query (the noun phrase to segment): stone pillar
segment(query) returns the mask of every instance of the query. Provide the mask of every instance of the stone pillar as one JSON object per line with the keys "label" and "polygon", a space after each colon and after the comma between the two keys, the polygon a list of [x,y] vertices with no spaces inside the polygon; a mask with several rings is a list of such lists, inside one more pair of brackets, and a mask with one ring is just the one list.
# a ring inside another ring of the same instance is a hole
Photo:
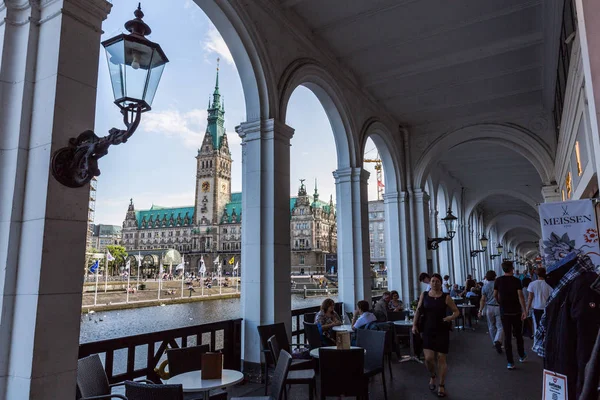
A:
{"label": "stone pillar", "polygon": [[254,374],[261,361],[261,345],[257,330],[259,325],[283,322],[291,334],[290,223],[289,195],[290,191],[290,141],[294,133],[293,129],[274,119],[263,120],[243,123],[235,129],[242,139],[242,205],[242,264],[243,272],[241,299],[243,326],[243,339],[242,350],[245,372]]}
{"label": "stone pillar", "polygon": [[[437,222],[438,212],[435,208],[430,208],[429,221],[430,228],[429,233],[430,237],[438,237],[438,226]],[[432,273],[436,273],[441,274],[440,267],[440,259],[439,261],[440,253],[443,249],[441,247],[435,251],[431,251],[432,263]]]}
{"label": "stone pillar", "polygon": [[550,202],[557,202],[562,201],[562,199],[558,185],[548,185],[542,187],[542,195],[545,203]]}
{"label": "stone pillar", "polygon": [[413,277],[413,271],[411,267],[412,254],[411,253],[413,239],[411,235],[411,231],[409,211],[409,197],[407,192],[403,191],[399,195],[399,223],[401,235],[400,239],[401,273],[401,297],[404,304],[409,304],[414,295],[411,284]]}
{"label": "stone pillar", "polygon": [[62,186],[50,175],[50,160],[53,152],[67,145],[69,139],[94,126],[98,63],[102,22],[112,6],[104,0],[58,0],[54,1],[0,1],[0,41],[1,45],[0,82],[0,350],[0,399],[69,399],[75,396],[75,370],[78,353],[83,271],[85,256],[89,192],[89,186],[73,189]]}
{"label": "stone pillar", "polygon": [[427,244],[428,236],[425,230],[426,223],[425,219],[427,206],[428,194],[421,189],[415,189],[413,193],[414,200],[415,228],[414,230],[416,234],[416,243],[413,242],[413,247],[416,252],[416,265],[413,265],[414,276],[413,283],[414,292],[417,296],[421,292],[420,283],[417,278],[421,272],[427,271],[427,251],[428,253]]}
{"label": "stone pillar", "polygon": [[345,310],[355,310],[357,300],[371,300],[371,285],[369,243],[368,238],[368,204],[367,181],[370,174],[361,168],[346,168],[337,170],[333,173],[336,183],[337,211],[338,259],[339,298],[344,304]]}
{"label": "stone pillar", "polygon": [[383,197],[384,198],[386,230],[387,235],[386,242],[386,258],[388,286],[388,290],[399,290],[401,298],[404,298],[404,289],[402,286],[403,277],[402,264],[402,256],[401,243],[403,239],[401,231],[400,209],[399,192],[386,192]]}
{"label": "stone pillar", "polygon": [[[600,153],[600,122],[598,106],[600,105],[600,27],[597,22],[600,18],[600,2],[593,0],[576,0],[575,5],[578,25],[577,34],[580,40],[583,66],[586,98],[589,107],[590,125],[591,125],[592,153],[596,155]],[[600,157],[595,156],[593,159],[598,182],[600,186]],[[561,201],[560,195],[558,200],[547,200],[550,201]]]}

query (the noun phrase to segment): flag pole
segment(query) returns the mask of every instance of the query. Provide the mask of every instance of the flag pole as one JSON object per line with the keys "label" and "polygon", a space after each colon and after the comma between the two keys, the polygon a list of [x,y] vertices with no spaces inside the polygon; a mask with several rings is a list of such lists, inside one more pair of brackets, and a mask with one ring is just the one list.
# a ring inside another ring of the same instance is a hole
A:
{"label": "flag pole", "polygon": [[127,271],[127,290],[126,303],[129,303],[129,299],[130,285],[130,267]]}
{"label": "flag pole", "polygon": [[185,266],[184,257],[182,254],[182,266],[183,266],[182,270],[182,274],[181,291],[181,298],[185,297],[184,296],[183,294],[184,290],[184,286],[185,270]]}
{"label": "flag pole", "polygon": [[99,274],[98,276],[99,267],[97,267],[96,270],[96,276],[95,289],[94,302],[94,306],[98,305],[97,304],[97,300],[98,286]]}
{"label": "flag pole", "polygon": [[221,280],[222,273],[222,269],[220,265],[218,266],[220,267],[218,273],[219,271],[219,286],[220,290],[219,292],[221,296],[222,293],[222,278]]}
{"label": "flag pole", "polygon": [[105,287],[104,291],[106,294],[107,290],[108,274],[108,249],[107,252],[105,255],[106,260],[105,265],[104,274],[105,272]]}
{"label": "flag pole", "polygon": [[138,269],[137,280],[136,289],[139,290],[139,280],[140,276],[141,262],[141,255],[139,251],[138,253]]}
{"label": "flag pole", "polygon": [[159,274],[158,291],[158,300],[160,300],[160,294],[162,283],[162,260],[161,263],[159,265]]}

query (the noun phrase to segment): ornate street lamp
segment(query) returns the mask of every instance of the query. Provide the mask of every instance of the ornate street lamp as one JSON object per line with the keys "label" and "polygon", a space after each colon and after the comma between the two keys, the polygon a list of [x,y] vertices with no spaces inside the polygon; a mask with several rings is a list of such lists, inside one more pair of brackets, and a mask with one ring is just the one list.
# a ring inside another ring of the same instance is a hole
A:
{"label": "ornate street lamp", "polygon": [[452,240],[456,232],[456,228],[457,218],[453,214],[451,208],[448,208],[447,216],[444,218],[442,218],[446,229],[446,237],[442,238],[429,238],[427,242],[428,246],[428,249],[433,250],[437,250],[439,247],[439,243]]}
{"label": "ornate street lamp", "polygon": [[480,240],[479,238],[480,244],[482,249],[478,250],[471,250],[470,254],[472,258],[473,257],[476,257],[478,253],[482,253],[486,251],[488,244],[489,241],[485,235],[485,233],[482,233]]}
{"label": "ornate street lamp", "polygon": [[509,249],[508,255],[507,253],[508,259],[509,260],[511,260],[512,262],[514,254],[511,249],[510,251]]}
{"label": "ornate street lamp", "polygon": [[52,175],[63,185],[74,188],[84,186],[95,176],[101,175],[98,166],[98,159],[107,154],[109,146],[124,143],[132,136],[140,123],[141,113],[149,111],[155,95],[165,66],[168,60],[160,45],[149,40],[145,37],[151,33],[151,29],[142,19],[144,15],[139,4],[134,19],[127,22],[124,26],[130,34],[121,34],[103,42],[106,53],[115,102],[121,110],[123,121],[127,129],[123,130],[112,128],[107,136],[99,138],[93,131],[88,130],[69,140],[69,145],[56,151],[53,155],[51,165]]}
{"label": "ornate street lamp", "polygon": [[500,244],[498,244],[497,247],[497,254],[494,254],[490,255],[490,259],[493,260],[497,257],[501,256],[503,251],[503,246]]}

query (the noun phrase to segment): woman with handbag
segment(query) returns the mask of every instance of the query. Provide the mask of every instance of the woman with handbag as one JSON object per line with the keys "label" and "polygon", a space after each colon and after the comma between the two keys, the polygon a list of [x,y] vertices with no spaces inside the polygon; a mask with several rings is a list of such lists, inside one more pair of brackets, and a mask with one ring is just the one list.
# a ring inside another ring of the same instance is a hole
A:
{"label": "woman with handbag", "polygon": [[[430,374],[429,390],[434,391],[436,388],[436,380],[439,375],[440,380],[437,394],[439,397],[445,397],[445,379],[447,371],[446,357],[449,349],[449,334],[452,320],[459,316],[459,311],[451,297],[447,293],[443,293],[442,286],[442,277],[438,274],[432,274],[430,283],[431,290],[422,293],[414,317],[412,330],[413,334],[422,333],[423,346],[425,357],[425,365]],[[447,312],[448,307],[453,313],[448,317]]]}

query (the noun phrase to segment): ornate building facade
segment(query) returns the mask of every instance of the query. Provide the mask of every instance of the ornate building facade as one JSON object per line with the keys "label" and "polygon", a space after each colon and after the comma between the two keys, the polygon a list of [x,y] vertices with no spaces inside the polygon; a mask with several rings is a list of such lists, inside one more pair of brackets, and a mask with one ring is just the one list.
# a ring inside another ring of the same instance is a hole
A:
{"label": "ornate building facade", "polygon": [[[193,271],[197,271],[203,258],[208,272],[215,270],[217,256],[224,272],[231,272],[236,262],[241,261],[242,192],[231,193],[231,171],[232,161],[224,123],[225,108],[219,90],[219,78],[217,69],[216,85],[208,107],[207,127],[202,144],[197,153],[197,167],[194,205],[181,207],[164,207],[153,205],[149,210],[136,210],[132,199],[129,205],[123,225],[122,238],[123,245],[130,253],[154,251],[158,253],[168,249],[176,249],[184,255]],[[325,254],[335,253],[337,248],[337,231],[335,207],[331,198],[328,203],[320,200],[316,182],[313,196],[308,195],[302,179],[297,197],[290,197],[291,264],[293,273],[315,273],[324,271]]]}

